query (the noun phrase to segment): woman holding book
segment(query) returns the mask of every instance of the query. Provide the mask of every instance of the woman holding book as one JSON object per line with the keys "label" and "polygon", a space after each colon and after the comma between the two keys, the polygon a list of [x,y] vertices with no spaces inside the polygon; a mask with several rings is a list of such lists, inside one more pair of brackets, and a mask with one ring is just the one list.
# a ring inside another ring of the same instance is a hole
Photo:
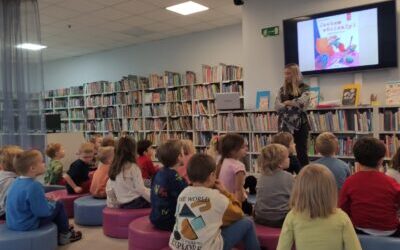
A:
{"label": "woman holding book", "polygon": [[289,132],[293,134],[295,144],[296,144],[297,157],[301,165],[304,166],[309,163],[307,152],[307,146],[309,131],[309,126],[306,111],[310,101],[310,97],[309,86],[303,83],[303,78],[298,65],[296,64],[287,64],[284,73],[285,79],[284,84],[279,90],[275,103],[275,109],[278,113],[278,132]]}

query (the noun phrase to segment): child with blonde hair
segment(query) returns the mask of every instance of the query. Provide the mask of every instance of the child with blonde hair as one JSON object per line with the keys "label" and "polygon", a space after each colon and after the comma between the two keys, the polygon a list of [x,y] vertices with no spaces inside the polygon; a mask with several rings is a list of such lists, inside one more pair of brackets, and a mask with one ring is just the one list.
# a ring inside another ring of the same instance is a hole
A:
{"label": "child with blonde hair", "polygon": [[117,207],[125,209],[133,209],[146,208],[150,207],[150,190],[145,187],[140,169],[136,162],[136,143],[134,139],[128,136],[119,138],[115,152],[115,155],[109,170],[109,179],[106,186],[107,200],[107,207]]}
{"label": "child with blonde hair", "polygon": [[108,174],[109,172],[110,166],[113,160],[114,156],[114,147],[109,146],[107,147],[101,147],[99,148],[97,157],[99,162],[98,167],[94,173],[93,178],[91,183],[90,192],[94,198],[105,199],[106,197],[106,185],[109,178]]}
{"label": "child with blonde hair", "polygon": [[49,185],[55,185],[59,184],[60,185],[65,184],[63,178],[62,179],[63,171],[63,165],[60,160],[65,156],[65,152],[64,149],[60,143],[49,143],[45,151],[47,156],[51,159],[46,171],[44,179],[45,183]]}
{"label": "child with blonde hair", "polygon": [[19,231],[27,231],[34,230],[43,225],[51,223],[56,223],[58,234],[58,244],[64,245],[74,241],[80,240],[82,236],[81,232],[73,230],[68,221],[63,204],[61,201],[54,202],[50,202],[46,200],[43,187],[35,178],[45,172],[45,166],[42,154],[36,150],[30,150],[22,153],[16,157],[15,164],[15,168],[20,176],[16,179],[10,188],[7,199],[6,207],[7,217],[6,224],[9,229]]}
{"label": "child with blonde hair", "polygon": [[296,145],[294,141],[293,135],[288,132],[281,132],[279,133],[274,135],[271,142],[274,143],[280,144],[286,147],[289,151],[289,156],[290,162],[289,167],[285,170],[293,174],[298,174],[301,168],[301,165],[295,154],[296,154]]}
{"label": "child with blonde hair", "polygon": [[219,145],[222,138],[221,136],[213,136],[210,141],[210,144],[208,148],[207,149],[206,153],[212,157],[216,162],[217,163],[219,162],[221,155],[220,157],[219,149]]}
{"label": "child with blonde hair", "polygon": [[316,163],[321,164],[327,167],[331,171],[334,176],[339,190],[341,189],[347,177],[351,175],[349,166],[343,161],[335,157],[336,153],[338,150],[338,139],[333,133],[327,132],[319,134],[316,140],[315,147],[316,151],[322,155],[323,157],[313,162]]}
{"label": "child with blonde hair", "polygon": [[79,159],[73,162],[70,167],[68,171],[64,174],[63,178],[65,179],[66,183],[67,192],[70,194],[83,193],[87,193],[90,191],[90,187],[89,170],[94,158],[95,150],[93,143],[82,143],[80,147],[78,155],[79,155]]}
{"label": "child with blonde hair", "polygon": [[14,165],[14,161],[15,157],[22,153],[24,151],[18,146],[10,145],[4,147],[0,149],[0,164],[2,167],[2,171],[0,171],[0,219],[5,219],[5,208],[6,196],[9,188],[14,181],[17,177],[16,171]]}
{"label": "child with blonde hair", "polygon": [[294,181],[294,178],[289,172],[283,171],[289,167],[289,152],[285,146],[278,144],[270,144],[262,149],[257,161],[258,165],[262,172],[262,174],[257,183],[257,191],[255,209],[255,221],[256,223],[272,227],[281,227],[286,216],[289,211],[289,201]]}
{"label": "child with blonde hair", "polygon": [[351,221],[347,214],[337,207],[337,188],[335,180],[331,172],[324,166],[320,164],[309,164],[302,169],[296,179],[290,201],[291,210],[287,215],[282,228],[278,243],[277,250],[291,250],[294,243],[297,250],[362,250],[361,246],[354,229]]}
{"label": "child with blonde hair", "polygon": [[190,140],[185,139],[181,141],[183,152],[183,165],[182,167],[177,169],[178,174],[183,177],[186,181],[188,183],[190,183],[187,173],[187,165],[192,156],[196,153],[196,151],[192,141]]}

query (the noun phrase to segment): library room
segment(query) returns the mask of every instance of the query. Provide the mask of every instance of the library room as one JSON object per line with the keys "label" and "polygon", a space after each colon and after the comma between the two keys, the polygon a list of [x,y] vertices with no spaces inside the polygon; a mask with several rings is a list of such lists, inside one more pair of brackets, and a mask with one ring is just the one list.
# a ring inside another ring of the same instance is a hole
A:
{"label": "library room", "polygon": [[396,250],[400,249],[400,93],[398,0],[94,0],[0,0],[0,250],[76,250],[80,249],[173,250],[195,249],[214,250]]}

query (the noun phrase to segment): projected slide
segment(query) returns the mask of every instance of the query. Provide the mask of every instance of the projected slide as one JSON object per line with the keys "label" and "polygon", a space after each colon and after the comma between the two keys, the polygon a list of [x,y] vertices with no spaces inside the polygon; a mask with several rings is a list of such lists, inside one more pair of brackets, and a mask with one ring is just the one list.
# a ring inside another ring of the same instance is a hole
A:
{"label": "projected slide", "polygon": [[302,71],[321,70],[342,68],[378,64],[379,57],[378,52],[377,8],[365,10],[309,20],[297,23],[298,39],[299,63]]}

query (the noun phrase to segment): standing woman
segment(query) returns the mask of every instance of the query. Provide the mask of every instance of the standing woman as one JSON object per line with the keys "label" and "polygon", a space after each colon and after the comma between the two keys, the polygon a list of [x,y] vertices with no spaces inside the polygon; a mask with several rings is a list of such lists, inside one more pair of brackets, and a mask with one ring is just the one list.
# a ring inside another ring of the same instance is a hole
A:
{"label": "standing woman", "polygon": [[278,132],[289,132],[293,134],[295,144],[296,144],[297,157],[301,165],[304,166],[309,163],[307,145],[309,130],[309,126],[306,111],[310,101],[309,86],[303,83],[303,77],[297,64],[286,64],[284,73],[285,75],[285,80],[284,84],[280,89],[275,102],[275,109],[278,113]]}

